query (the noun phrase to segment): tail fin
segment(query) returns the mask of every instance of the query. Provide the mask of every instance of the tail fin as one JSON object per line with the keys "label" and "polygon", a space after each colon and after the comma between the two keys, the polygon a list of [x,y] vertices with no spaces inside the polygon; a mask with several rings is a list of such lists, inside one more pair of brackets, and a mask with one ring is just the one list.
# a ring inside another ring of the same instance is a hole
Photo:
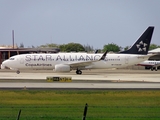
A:
{"label": "tail fin", "polygon": [[155,28],[151,26],[146,29],[146,30],[140,37],[132,46],[132,47],[125,51],[120,52],[120,53],[127,54],[141,54],[145,55],[149,53],[148,52],[152,36],[154,29]]}

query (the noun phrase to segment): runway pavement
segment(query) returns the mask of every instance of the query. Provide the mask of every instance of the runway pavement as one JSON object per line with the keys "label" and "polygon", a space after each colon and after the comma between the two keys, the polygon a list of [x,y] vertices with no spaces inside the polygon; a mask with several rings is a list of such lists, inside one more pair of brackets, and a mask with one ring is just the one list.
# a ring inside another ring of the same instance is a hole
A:
{"label": "runway pavement", "polygon": [[[84,70],[82,75],[77,75],[74,70],[69,73],[56,73],[51,70],[41,70],[23,71],[22,70],[20,74],[16,74],[15,71],[7,70],[0,70],[0,89],[160,89],[160,71],[140,70],[134,70],[126,69],[128,70],[122,69],[117,70],[112,69],[114,70],[94,70],[90,71],[88,70]],[[63,82],[47,82],[46,79],[47,76],[51,76],[58,77],[62,76],[65,77],[72,77],[72,82],[67,82],[69,83]]]}

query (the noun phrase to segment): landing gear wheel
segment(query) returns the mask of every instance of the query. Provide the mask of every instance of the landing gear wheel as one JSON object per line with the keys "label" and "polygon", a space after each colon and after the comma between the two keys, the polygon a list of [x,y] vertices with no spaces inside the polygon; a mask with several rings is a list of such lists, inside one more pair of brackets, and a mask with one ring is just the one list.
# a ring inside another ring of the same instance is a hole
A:
{"label": "landing gear wheel", "polygon": [[15,72],[18,74],[20,74],[20,71],[18,70]]}
{"label": "landing gear wheel", "polygon": [[80,70],[78,70],[77,69],[76,74],[80,74],[78,75],[82,74],[82,71]]}

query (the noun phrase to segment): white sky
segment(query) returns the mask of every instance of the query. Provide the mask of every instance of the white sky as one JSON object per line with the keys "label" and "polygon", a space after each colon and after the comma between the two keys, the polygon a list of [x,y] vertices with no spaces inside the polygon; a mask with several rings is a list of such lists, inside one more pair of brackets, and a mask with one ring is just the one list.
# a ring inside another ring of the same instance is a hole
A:
{"label": "white sky", "polygon": [[160,12],[160,0],[0,0],[0,45],[12,45],[12,30],[14,30],[15,42],[18,46],[21,43],[23,43],[25,47],[38,46],[49,43],[62,44],[66,44],[71,42],[78,43],[85,45],[91,45],[95,49],[102,49],[104,45],[110,43],[114,43],[122,47],[124,47],[132,45],[142,33],[146,30],[148,26],[155,26],[155,28],[151,43],[155,44],[160,45]]}

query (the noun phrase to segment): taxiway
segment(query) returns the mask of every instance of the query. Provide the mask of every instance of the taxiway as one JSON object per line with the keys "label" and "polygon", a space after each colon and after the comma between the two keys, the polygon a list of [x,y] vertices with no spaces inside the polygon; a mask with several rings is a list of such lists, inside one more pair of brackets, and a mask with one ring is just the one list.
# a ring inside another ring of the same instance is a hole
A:
{"label": "taxiway", "polygon": [[[16,74],[15,71],[5,70],[0,70],[0,89],[160,89],[160,71],[140,70],[121,69],[115,70],[117,69],[113,70],[101,70],[83,71],[83,75],[77,75],[76,76],[75,71],[73,71],[69,73],[54,73],[53,71],[49,70],[43,71],[45,70],[20,71],[22,72],[20,74]],[[47,82],[46,77],[49,77],[47,76],[62,77],[72,77],[72,82]]]}

